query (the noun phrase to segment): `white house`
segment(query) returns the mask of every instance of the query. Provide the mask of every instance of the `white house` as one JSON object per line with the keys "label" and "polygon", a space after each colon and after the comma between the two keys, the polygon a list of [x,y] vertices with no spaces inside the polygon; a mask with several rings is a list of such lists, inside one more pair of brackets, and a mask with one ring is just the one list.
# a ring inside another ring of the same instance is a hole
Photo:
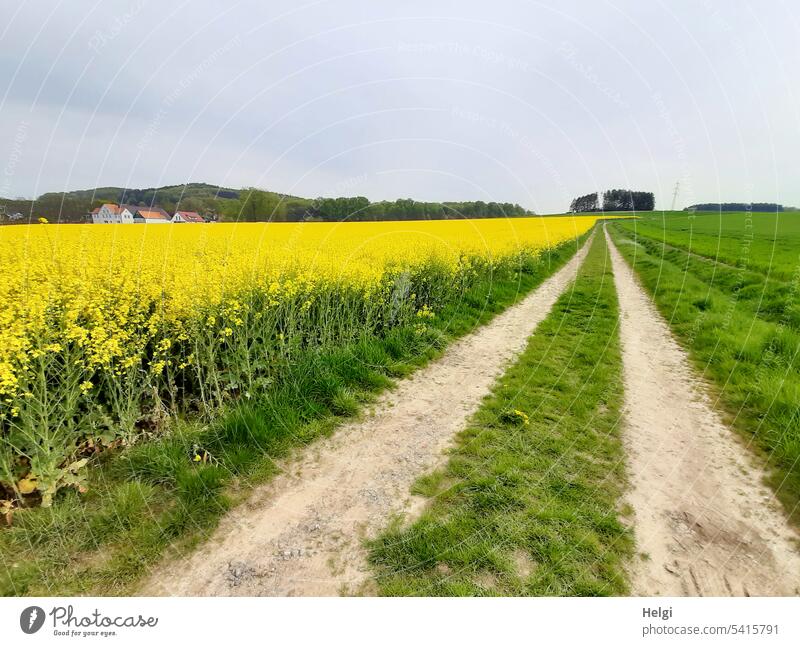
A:
{"label": "white house", "polygon": [[91,211],[92,223],[96,224],[105,223],[130,224],[134,224],[134,214],[135,208],[128,205],[119,205],[107,203]]}
{"label": "white house", "polygon": [[169,216],[164,210],[157,207],[141,207],[136,210],[133,215],[133,222],[139,224],[168,224],[172,222]]}
{"label": "white house", "polygon": [[205,221],[202,216],[195,212],[185,211],[176,211],[171,221],[174,223],[204,223]]}

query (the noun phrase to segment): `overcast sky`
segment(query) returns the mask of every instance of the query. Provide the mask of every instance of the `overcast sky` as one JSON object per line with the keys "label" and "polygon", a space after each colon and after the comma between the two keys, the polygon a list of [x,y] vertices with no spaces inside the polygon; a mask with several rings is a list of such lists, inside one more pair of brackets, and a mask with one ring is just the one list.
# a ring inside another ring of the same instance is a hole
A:
{"label": "overcast sky", "polygon": [[574,195],[618,186],[655,191],[657,208],[670,208],[675,181],[681,180],[678,208],[697,201],[770,201],[800,205],[800,4],[794,0],[549,1],[505,0],[288,0],[217,2],[0,0],[0,196],[13,197],[106,185],[144,187],[200,181],[236,187],[251,185],[297,195],[364,195],[372,199],[515,201],[540,213],[565,211]]}

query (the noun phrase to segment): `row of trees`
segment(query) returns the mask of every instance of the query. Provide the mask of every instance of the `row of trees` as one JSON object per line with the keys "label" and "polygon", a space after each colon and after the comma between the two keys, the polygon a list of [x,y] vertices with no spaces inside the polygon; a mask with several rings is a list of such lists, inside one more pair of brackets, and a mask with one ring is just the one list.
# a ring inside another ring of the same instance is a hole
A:
{"label": "row of trees", "polygon": [[399,199],[393,202],[385,201],[371,203],[365,196],[351,198],[319,198],[307,211],[306,218],[327,221],[363,221],[482,218],[516,217],[533,214],[517,204],[476,201],[466,202],[422,202],[411,199]]}
{"label": "row of trees", "polygon": [[421,202],[410,199],[400,199],[393,201],[370,202],[368,198],[361,196],[352,197],[320,198],[313,200],[288,197],[255,189],[241,190],[237,200],[227,200],[220,211],[221,220],[253,221],[361,221],[482,218],[517,217],[533,214],[518,204],[475,201],[471,202]]}
{"label": "row of trees", "polygon": [[784,212],[784,206],[776,203],[703,203],[695,204],[685,208],[686,211],[722,211],[726,212],[735,211],[774,212]]}
{"label": "row of trees", "polygon": [[612,189],[604,192],[603,197],[603,211],[650,211],[654,210],[654,195],[652,192],[640,191],[632,191],[624,189]]}
{"label": "row of trees", "polygon": [[585,212],[592,212],[600,210],[598,203],[598,193],[594,192],[589,194],[577,197],[572,200],[569,211],[574,213]]}
{"label": "row of trees", "polygon": [[23,218],[19,220],[14,219],[14,223],[36,222],[39,217],[43,217],[52,222],[78,223],[86,221],[86,216],[92,201],[79,198],[51,194],[34,200],[22,200],[0,199],[0,223],[11,222],[11,217],[20,214]]}
{"label": "row of trees", "polygon": [[599,193],[596,192],[577,197],[571,201],[570,212],[625,211],[652,211],[654,207],[654,193],[644,191],[633,191],[626,189],[610,189],[603,192],[602,197],[602,204],[600,204]]}

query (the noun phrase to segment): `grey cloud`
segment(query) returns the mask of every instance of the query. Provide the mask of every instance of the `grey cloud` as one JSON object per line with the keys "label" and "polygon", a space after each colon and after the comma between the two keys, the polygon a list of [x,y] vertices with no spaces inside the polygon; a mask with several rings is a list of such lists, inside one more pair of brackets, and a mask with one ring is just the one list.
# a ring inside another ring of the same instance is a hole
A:
{"label": "grey cloud", "polygon": [[[517,201],[541,212],[563,211],[570,196],[608,185],[655,189],[658,206],[669,206],[673,183],[680,179],[685,187],[682,202],[751,199],[800,204],[796,152],[800,137],[796,42],[800,10],[792,4],[680,0],[669,3],[497,0],[373,2],[342,0],[217,3],[206,0],[173,4],[143,0],[70,3],[28,0],[7,26],[0,42],[0,85],[7,93],[0,107],[0,167],[14,167],[0,188],[13,195],[109,184],[148,185],[192,180],[265,187],[310,196],[350,189],[371,198],[474,199]],[[24,142],[16,135],[25,123]]]}

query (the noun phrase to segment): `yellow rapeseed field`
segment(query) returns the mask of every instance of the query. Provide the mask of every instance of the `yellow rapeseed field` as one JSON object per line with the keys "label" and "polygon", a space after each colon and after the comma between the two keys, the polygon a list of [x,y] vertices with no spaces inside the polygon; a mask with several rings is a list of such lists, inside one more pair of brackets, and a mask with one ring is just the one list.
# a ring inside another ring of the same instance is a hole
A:
{"label": "yellow rapeseed field", "polygon": [[451,221],[344,223],[163,225],[29,225],[0,227],[0,485],[17,488],[16,481],[51,493],[74,479],[76,468],[68,463],[82,444],[133,440],[146,404],[190,396],[202,406],[221,403],[226,392],[240,394],[254,387],[253,374],[267,371],[254,366],[270,347],[286,353],[294,346],[349,339],[362,328],[374,332],[418,316],[422,321],[475,276],[580,235],[594,224],[596,217],[561,217]]}

